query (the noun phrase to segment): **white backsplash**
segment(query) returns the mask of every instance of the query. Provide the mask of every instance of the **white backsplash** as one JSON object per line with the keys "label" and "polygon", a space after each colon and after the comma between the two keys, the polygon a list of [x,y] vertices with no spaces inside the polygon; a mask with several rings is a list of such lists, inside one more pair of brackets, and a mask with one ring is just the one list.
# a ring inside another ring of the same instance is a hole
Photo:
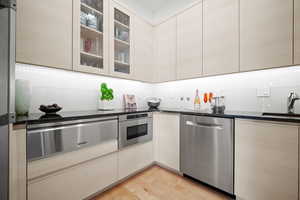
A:
{"label": "white backsplash", "polygon": [[[184,108],[193,109],[193,101],[196,89],[199,89],[202,101],[204,92],[213,92],[226,97],[226,109],[234,111],[256,111],[285,112],[288,93],[295,90],[300,96],[300,66],[259,71],[241,73],[211,77],[200,78],[188,80],[170,82],[157,84],[151,84],[140,82],[74,72],[22,64],[17,64],[16,69],[16,78],[30,80],[32,87],[32,98],[30,112],[34,113],[38,112],[39,105],[56,103],[64,107],[64,111],[96,110],[98,106],[99,87],[102,82],[106,82],[110,88],[114,88],[116,100],[116,108],[123,108],[123,94],[135,94],[137,98],[138,107],[146,107],[146,98],[154,96],[162,98],[162,102],[161,107],[180,108]],[[257,97],[257,89],[270,88],[270,97]],[[295,104],[296,112],[300,113],[300,101]],[[184,100],[180,100],[183,96]],[[188,102],[187,98],[191,99]]]}
{"label": "white backsplash", "polygon": [[[203,95],[206,92],[212,92],[218,95],[224,95],[226,98],[226,109],[233,111],[247,111],[270,112],[286,112],[287,97],[290,91],[296,91],[300,96],[300,66],[293,66],[295,67],[282,68],[258,71],[233,74],[217,76],[170,82],[157,84],[154,87],[154,91],[157,97],[162,98],[162,107],[178,107],[192,109],[194,108],[193,103],[196,89],[199,89],[201,100],[203,100]],[[270,97],[257,97],[257,90],[266,88],[270,90]],[[295,106],[296,108],[296,112],[300,113],[300,102],[296,102]],[[185,100],[181,100],[182,96]],[[186,100],[190,97],[190,101]],[[203,107],[203,101],[202,102],[201,101]]]}
{"label": "white backsplash", "polygon": [[98,97],[101,83],[106,82],[109,88],[113,88],[116,101],[116,108],[123,108],[123,94],[136,94],[138,107],[146,107],[146,98],[153,97],[153,86],[150,84],[140,82],[94,75],[93,75],[49,68],[35,66],[22,64],[16,64],[16,79],[23,79],[31,81],[32,93],[32,97],[30,111],[32,113],[36,113],[40,111],[38,109],[41,104],[51,104],[56,103],[63,107],[63,111],[70,111],[93,110],[98,109]]}

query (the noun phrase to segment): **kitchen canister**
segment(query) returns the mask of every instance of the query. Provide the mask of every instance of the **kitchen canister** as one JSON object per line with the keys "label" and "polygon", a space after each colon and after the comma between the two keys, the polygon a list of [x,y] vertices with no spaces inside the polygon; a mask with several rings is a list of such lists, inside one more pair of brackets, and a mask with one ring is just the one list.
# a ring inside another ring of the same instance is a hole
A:
{"label": "kitchen canister", "polygon": [[30,107],[31,97],[31,86],[30,81],[26,80],[17,79],[15,83],[16,87],[16,93],[15,91],[16,99],[16,114],[19,115],[28,115]]}

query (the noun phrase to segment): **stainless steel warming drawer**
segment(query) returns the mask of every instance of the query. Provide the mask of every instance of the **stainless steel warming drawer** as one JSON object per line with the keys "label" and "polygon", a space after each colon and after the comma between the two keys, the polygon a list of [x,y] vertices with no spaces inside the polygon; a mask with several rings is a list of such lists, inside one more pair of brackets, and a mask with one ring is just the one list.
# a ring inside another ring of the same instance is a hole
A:
{"label": "stainless steel warming drawer", "polygon": [[92,146],[111,141],[113,140],[118,141],[118,117],[109,117],[107,118],[98,118],[83,120],[69,121],[43,124],[31,125],[28,127],[27,142],[27,159],[30,161],[44,158],[56,155],[57,154],[69,152]]}

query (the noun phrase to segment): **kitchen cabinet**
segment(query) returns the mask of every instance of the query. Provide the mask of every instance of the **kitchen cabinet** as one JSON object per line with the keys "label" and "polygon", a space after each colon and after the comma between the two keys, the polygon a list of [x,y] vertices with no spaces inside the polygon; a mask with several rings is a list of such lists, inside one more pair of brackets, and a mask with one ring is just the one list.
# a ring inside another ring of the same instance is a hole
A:
{"label": "kitchen cabinet", "polygon": [[153,154],[153,142],[151,141],[146,143],[134,145],[119,151],[118,154],[118,161],[119,165],[118,168],[119,180],[121,180],[148,166],[149,166],[153,163],[154,159]]}
{"label": "kitchen cabinet", "polygon": [[74,9],[73,14],[73,67],[75,71],[79,71],[84,72],[100,74],[107,74],[109,65],[109,49],[108,45],[109,41],[109,36],[108,32],[109,28],[109,1],[98,0],[88,1],[84,0],[82,1],[76,0],[73,5]]}
{"label": "kitchen cabinet", "polygon": [[16,29],[16,62],[46,66],[72,70],[72,23],[73,25],[72,16],[72,0],[46,0],[42,1],[30,0],[17,0]]}
{"label": "kitchen cabinet", "polygon": [[240,70],[245,71],[268,68],[292,65],[293,63],[293,0],[284,0],[286,1],[278,0],[240,0]]}
{"label": "kitchen cabinet", "polygon": [[172,169],[179,172],[179,132],[180,116],[179,114],[159,113],[154,113],[153,118],[154,130],[154,157],[157,162],[165,167]]}
{"label": "kitchen cabinet", "polygon": [[27,194],[27,191],[26,184],[27,186],[26,173],[26,131],[25,127],[11,126],[10,129],[9,139],[10,145],[9,143],[10,148],[9,153],[9,163],[10,167],[9,178],[9,200],[24,200],[24,198]]}
{"label": "kitchen cabinet", "polygon": [[239,71],[239,0],[204,0],[203,5],[203,72],[204,75],[213,75],[231,73]]}
{"label": "kitchen cabinet", "polygon": [[294,38],[295,43],[294,48],[294,64],[300,64],[300,0],[295,0],[294,3],[294,13],[295,17],[294,22]]}
{"label": "kitchen cabinet", "polygon": [[176,79],[176,60],[177,36],[177,20],[175,16],[167,21],[157,26],[155,32],[155,58],[156,62],[155,67],[156,67],[155,72],[155,81],[158,82],[162,82],[174,80]]}
{"label": "kitchen cabinet", "polygon": [[[48,175],[43,177],[32,180],[28,182],[28,200],[51,200],[55,199],[72,200],[77,200],[84,199],[102,190],[117,181],[118,167],[117,153],[113,153],[106,156],[102,157],[79,164],[72,167],[61,170],[53,174]],[[70,188],[72,189],[70,192]]]}
{"label": "kitchen cabinet", "polygon": [[236,120],[235,126],[235,192],[237,196],[237,199],[250,200],[264,200],[268,199],[277,200],[281,200],[285,199],[294,200],[298,200],[298,158],[299,154],[298,149],[299,142],[298,129],[297,125],[290,125],[280,124],[273,122],[268,122],[245,120]]}
{"label": "kitchen cabinet", "polygon": [[28,163],[28,180],[33,180],[39,177],[45,176],[46,174],[50,174],[63,169],[71,167],[80,163],[83,163],[117,151],[118,149],[118,144],[117,140],[112,140],[104,143],[93,146],[88,148],[84,148],[80,150],[66,153],[60,154],[50,157],[38,160],[33,161]]}
{"label": "kitchen cabinet", "polygon": [[203,31],[202,16],[203,4],[199,3],[193,7],[179,15],[178,14],[177,21],[177,79],[182,79],[199,77],[202,75],[203,59],[202,60],[203,51],[202,53],[203,45],[202,33]]}
{"label": "kitchen cabinet", "polygon": [[146,22],[142,19],[138,17],[135,17],[133,26],[134,32],[134,48],[133,63],[135,72],[134,77],[134,79],[142,81],[151,82],[153,82],[154,74],[154,27],[150,24]]}
{"label": "kitchen cabinet", "polygon": [[110,62],[110,75],[122,78],[133,78],[134,70],[132,59],[134,42],[133,41],[133,31],[132,29],[134,20],[133,14],[128,10],[117,3],[111,0],[110,13]]}

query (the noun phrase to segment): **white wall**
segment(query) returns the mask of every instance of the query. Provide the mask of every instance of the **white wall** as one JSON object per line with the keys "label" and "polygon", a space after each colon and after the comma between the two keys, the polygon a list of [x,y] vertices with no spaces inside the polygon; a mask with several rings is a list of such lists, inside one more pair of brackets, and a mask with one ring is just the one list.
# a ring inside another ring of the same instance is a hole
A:
{"label": "white wall", "polygon": [[16,64],[16,79],[20,79],[31,80],[32,96],[30,112],[33,113],[39,112],[38,109],[41,104],[51,104],[56,103],[64,107],[63,111],[70,111],[93,110],[97,109],[98,105],[98,91],[102,82],[106,82],[110,88],[114,89],[116,100],[116,108],[123,108],[123,94],[135,94],[137,97],[137,102],[139,107],[146,107],[146,98],[153,96],[153,88],[151,84],[134,81],[120,79],[87,74],[68,71],[35,66],[22,64]]}
{"label": "white wall", "polygon": [[[191,109],[193,108],[193,101],[195,94],[195,90],[199,89],[202,99],[205,92],[212,92],[227,96],[226,97],[226,102],[227,110],[238,111],[255,111],[286,112],[287,97],[290,91],[296,91],[300,96],[300,66],[294,66],[296,67],[281,68],[261,71],[249,72],[227,75],[179,81],[157,84],[154,87],[155,94],[163,99],[162,107],[179,107]],[[257,97],[257,89],[261,88],[270,88],[271,96],[266,98]],[[300,113],[300,101],[295,104],[296,112]],[[184,101],[180,101],[180,97],[184,97]],[[186,97],[192,98],[187,102]]]}
{"label": "white wall", "polygon": [[[64,111],[96,110],[98,105],[98,90],[99,86],[102,82],[106,82],[108,86],[114,89],[116,98],[116,108],[122,108],[123,104],[123,100],[122,95],[126,93],[136,94],[139,107],[146,107],[146,98],[153,96],[159,97],[163,99],[161,107],[193,109],[193,101],[196,89],[200,89],[200,96],[203,101],[203,92],[212,92],[226,96],[226,102],[227,110],[238,111],[256,111],[285,112],[288,93],[295,90],[300,96],[300,66],[267,70],[226,75],[171,82],[156,84],[149,84],[140,82],[80,73],[22,64],[17,64],[16,71],[16,78],[30,80],[32,87],[32,100],[30,112],[38,112],[39,105],[57,103],[64,107]],[[271,96],[266,98],[257,97],[257,89],[270,88]],[[300,113],[300,101],[295,104],[296,112]],[[185,100],[188,96],[191,100],[189,101]],[[179,100],[184,97],[184,101]]]}

